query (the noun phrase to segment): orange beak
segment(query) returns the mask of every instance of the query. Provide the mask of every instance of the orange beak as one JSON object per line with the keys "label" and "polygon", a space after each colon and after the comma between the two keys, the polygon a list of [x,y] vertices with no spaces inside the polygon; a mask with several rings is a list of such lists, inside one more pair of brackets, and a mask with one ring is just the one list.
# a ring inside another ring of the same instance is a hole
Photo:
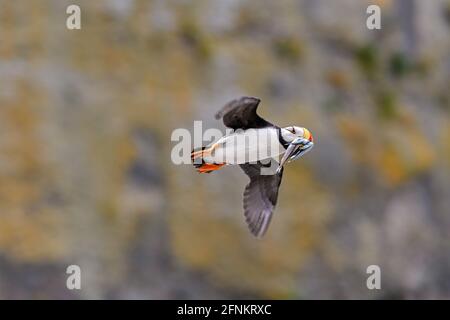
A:
{"label": "orange beak", "polygon": [[304,132],[303,137],[304,138],[310,141],[311,142],[315,141],[314,140],[313,137],[311,133],[308,129],[304,128]]}

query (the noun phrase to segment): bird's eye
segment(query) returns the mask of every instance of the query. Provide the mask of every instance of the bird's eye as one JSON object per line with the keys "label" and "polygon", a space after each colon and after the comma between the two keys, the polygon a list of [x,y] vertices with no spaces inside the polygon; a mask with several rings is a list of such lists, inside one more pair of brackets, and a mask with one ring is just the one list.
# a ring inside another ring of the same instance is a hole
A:
{"label": "bird's eye", "polygon": [[294,128],[295,127],[292,127],[287,130],[294,134],[296,134],[296,132]]}

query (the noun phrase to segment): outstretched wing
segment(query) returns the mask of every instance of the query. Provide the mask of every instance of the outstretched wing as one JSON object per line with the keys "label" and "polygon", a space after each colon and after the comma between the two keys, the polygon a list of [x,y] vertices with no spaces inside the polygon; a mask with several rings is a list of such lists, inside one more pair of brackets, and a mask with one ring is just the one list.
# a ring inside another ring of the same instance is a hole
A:
{"label": "outstretched wing", "polygon": [[260,99],[252,97],[242,97],[242,98],[234,100],[225,105],[216,115],[216,119],[219,119],[223,117],[223,121],[226,126],[235,130],[238,129],[261,128],[273,126],[273,125],[259,116],[256,111],[260,102]]}
{"label": "outstretched wing", "polygon": [[265,166],[259,163],[257,164],[241,164],[240,166],[245,173],[249,176],[250,180],[244,191],[244,210],[247,224],[252,234],[257,237],[262,237],[267,230],[270,223],[273,212],[277,202],[279,186],[280,186],[282,180],[283,170],[279,174],[271,175],[261,175],[261,168]]}

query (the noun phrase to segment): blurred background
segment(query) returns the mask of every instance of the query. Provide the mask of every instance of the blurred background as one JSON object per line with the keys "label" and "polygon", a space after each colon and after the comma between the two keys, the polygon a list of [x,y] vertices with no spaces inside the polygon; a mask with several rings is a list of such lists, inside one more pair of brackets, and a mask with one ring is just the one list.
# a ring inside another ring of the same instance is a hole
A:
{"label": "blurred background", "polygon": [[[193,298],[381,299],[450,298],[450,1],[374,0],[369,1],[293,0],[195,0],[84,0],[0,0],[0,299],[148,299]],[[260,114],[281,126],[300,125],[311,129],[317,145],[309,155],[287,166],[278,206],[266,237],[259,241],[251,236],[243,219],[242,194],[248,178],[237,168],[226,168],[212,175],[198,175],[190,165],[174,166],[170,160],[172,131],[177,128],[193,129],[193,120],[203,120],[204,128],[224,128],[212,115],[227,102],[244,94],[262,98]],[[73,263],[82,269],[82,289],[71,291],[66,288],[66,268]],[[66,7],[72,3],[81,6],[82,30],[66,29]],[[381,267],[381,290],[366,289],[366,267],[375,263]],[[380,5],[382,30],[368,30],[366,8],[370,4]]]}

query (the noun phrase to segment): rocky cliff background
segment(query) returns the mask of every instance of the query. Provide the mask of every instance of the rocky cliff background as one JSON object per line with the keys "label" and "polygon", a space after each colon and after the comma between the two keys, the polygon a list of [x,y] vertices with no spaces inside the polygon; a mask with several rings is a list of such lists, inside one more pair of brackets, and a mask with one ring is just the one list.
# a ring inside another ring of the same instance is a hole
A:
{"label": "rocky cliff background", "polygon": [[[305,1],[171,0],[60,0],[0,0],[0,298],[72,299],[261,298],[379,299],[390,298],[450,298],[450,2],[446,0]],[[175,166],[170,160],[172,131],[177,128],[192,129],[194,120],[204,120],[204,127],[224,127],[212,117],[224,103],[243,94],[262,98],[261,114],[283,126],[295,124],[310,128],[317,146],[304,159],[287,166],[278,207],[267,236],[260,242],[251,237],[243,220],[241,198],[247,179],[237,168],[226,168],[214,175],[199,175],[188,165]],[[72,3],[82,7],[82,30],[66,30],[66,7]],[[382,10],[382,30],[372,32],[366,28],[367,5],[378,4]],[[82,289],[71,291],[66,288],[66,268],[75,263],[82,269]],[[372,264],[381,266],[382,290],[366,289],[366,267]]]}

